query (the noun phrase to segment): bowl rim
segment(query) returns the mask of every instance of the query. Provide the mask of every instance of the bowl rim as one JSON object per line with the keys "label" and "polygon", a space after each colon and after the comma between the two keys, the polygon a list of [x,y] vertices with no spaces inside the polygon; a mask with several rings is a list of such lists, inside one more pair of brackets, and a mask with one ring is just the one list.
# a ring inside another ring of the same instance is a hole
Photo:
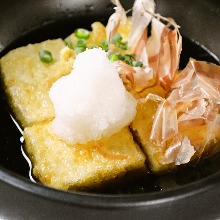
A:
{"label": "bowl rim", "polygon": [[95,193],[81,192],[65,191],[45,186],[39,183],[35,183],[30,180],[4,168],[0,166],[0,181],[1,181],[10,186],[21,190],[38,197],[51,200],[55,202],[60,202],[76,206],[84,206],[92,208],[128,208],[143,207],[162,204],[184,199],[195,196],[199,194],[207,192],[211,190],[215,190],[219,186],[220,182],[220,173],[219,171],[203,179],[181,186],[174,189],[164,191],[143,193],[135,194],[107,194]]}
{"label": "bowl rim", "polygon": [[82,192],[72,192],[59,190],[49,187],[43,185],[39,183],[34,183],[30,180],[16,173],[5,168],[0,165],[0,182],[4,183],[10,187],[15,188],[30,194],[30,195],[35,196],[41,198],[52,200],[55,202],[61,202],[72,205],[79,206],[84,206],[94,208],[131,208],[157,205],[185,199],[196,196],[202,193],[213,191],[220,186],[220,170],[213,174],[200,180],[187,184],[181,186],[175,189],[168,190],[164,191],[143,193],[133,194],[116,194],[112,195],[108,194],[102,194]]}

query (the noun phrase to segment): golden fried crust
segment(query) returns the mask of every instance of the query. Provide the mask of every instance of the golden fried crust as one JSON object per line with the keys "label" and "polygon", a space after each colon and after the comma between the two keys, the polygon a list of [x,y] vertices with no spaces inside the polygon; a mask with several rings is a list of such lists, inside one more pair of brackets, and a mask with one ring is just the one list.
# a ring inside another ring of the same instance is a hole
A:
{"label": "golden fried crust", "polygon": [[141,146],[143,151],[147,157],[149,164],[149,165],[153,172],[161,173],[166,170],[172,168],[172,165],[163,165],[162,163],[164,155],[164,149],[150,141],[150,135],[153,123],[154,118],[153,117],[157,109],[159,103],[150,100],[143,104],[139,104],[137,108],[137,112],[136,116],[131,125],[131,128],[135,137]]}
{"label": "golden fried crust", "polygon": [[[126,128],[111,137],[94,142],[90,142],[84,145],[68,145],[51,132],[50,124],[54,117],[54,108],[48,95],[51,85],[62,76],[69,74],[71,72],[74,59],[76,55],[73,50],[67,47],[62,39],[48,40],[37,44],[33,44],[13,50],[6,55],[1,60],[1,75],[12,109],[15,114],[17,119],[24,128],[25,148],[33,164],[33,175],[44,184],[56,188],[66,190],[71,188],[75,190],[84,189],[89,189],[102,186],[107,183],[120,181],[125,174],[131,173],[135,176],[146,174],[145,157],[135,142],[128,128]],[[105,28],[100,22],[95,22],[92,26],[93,30],[87,43],[91,46],[100,44],[101,40],[106,38]],[[47,50],[51,52],[53,57],[53,62],[47,64],[39,60],[39,50]],[[76,40],[73,33],[70,37],[73,44]]]}
{"label": "golden fried crust", "polygon": [[[158,146],[154,142],[150,140],[150,135],[154,119],[155,114],[159,104],[160,103],[150,100],[142,104],[139,104],[137,108],[137,114],[134,120],[131,125],[131,129],[135,137],[140,144],[142,149],[146,156],[150,167],[154,173],[165,173],[176,169],[180,167],[175,165],[174,163],[166,164],[165,161],[165,155],[166,147]],[[219,145],[220,135],[220,131],[216,133],[208,143],[207,140],[207,125],[203,125],[199,126],[189,126],[183,129],[180,129],[179,131],[183,137],[187,136],[194,147],[196,152],[192,158],[191,161],[197,162],[203,155],[208,156],[213,154],[220,149],[220,143]]]}
{"label": "golden fried crust", "polygon": [[[65,43],[60,39],[55,40],[48,40],[38,44],[29,44],[28,46],[19,48],[11,51],[0,60],[1,68],[1,77],[2,77],[6,92],[13,110],[18,120],[23,127],[29,126],[43,121],[50,120],[54,117],[54,109],[49,97],[48,93],[51,86],[56,80],[62,76],[70,73],[73,62],[72,55],[65,51]],[[39,60],[39,50],[49,50],[52,54],[54,61],[48,64]]]}
{"label": "golden fried crust", "polygon": [[125,128],[120,132],[108,138],[97,141],[90,142],[86,144],[68,145],[51,132],[51,128],[50,123],[45,123],[25,129],[24,134],[26,150],[31,157],[33,164],[33,174],[44,184],[56,188],[66,190],[71,188],[75,190],[93,188],[99,186],[108,181],[115,180],[115,181],[126,174],[135,170],[136,171],[135,175],[144,174],[146,175],[147,170],[145,166],[145,156],[140,150],[137,144],[133,140],[133,138],[128,128]]}

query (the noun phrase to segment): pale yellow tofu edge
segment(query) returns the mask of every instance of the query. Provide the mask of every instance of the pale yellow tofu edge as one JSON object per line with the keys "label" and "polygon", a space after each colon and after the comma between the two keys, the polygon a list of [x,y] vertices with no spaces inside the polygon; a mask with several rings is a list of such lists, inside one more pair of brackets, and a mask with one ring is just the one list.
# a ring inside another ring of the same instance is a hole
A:
{"label": "pale yellow tofu edge", "polygon": [[56,188],[65,190],[70,189],[78,190],[98,187],[109,181],[113,180],[117,181],[127,173],[132,172],[134,176],[147,175],[147,169],[145,165],[145,157],[137,144],[133,141],[133,137],[128,128],[125,128],[120,132],[109,138],[105,138],[98,141],[90,142],[84,145],[68,145],[51,132],[51,128],[50,123],[45,123],[43,124],[35,125],[24,130],[25,148],[33,163],[33,174],[44,184]]}
{"label": "pale yellow tofu edge", "polygon": [[[53,119],[54,115],[54,108],[48,95],[50,88],[55,81],[62,76],[71,73],[73,62],[73,54],[70,49],[68,49],[62,39],[56,39],[54,40],[48,40],[41,43],[31,44],[11,51],[0,59],[0,66],[1,78],[10,104],[17,119],[22,126],[23,127],[31,126],[37,123]],[[48,64],[41,61],[39,57],[39,50],[49,50],[52,54],[54,61]]]}

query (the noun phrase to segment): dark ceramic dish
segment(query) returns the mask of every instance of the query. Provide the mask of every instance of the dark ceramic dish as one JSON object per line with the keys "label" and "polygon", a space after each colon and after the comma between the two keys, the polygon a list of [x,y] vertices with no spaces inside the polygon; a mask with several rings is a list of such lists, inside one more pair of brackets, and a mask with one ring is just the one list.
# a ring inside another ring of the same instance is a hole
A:
{"label": "dark ceramic dish", "polygon": [[[31,182],[28,177],[28,166],[21,153],[20,144],[20,134],[11,118],[7,102],[1,88],[0,109],[0,219],[103,219],[197,219],[220,219],[220,154],[199,164],[197,168],[192,167],[178,173],[162,177],[150,176],[148,188],[144,183],[135,189],[114,193],[110,192],[104,193],[65,192],[48,188],[39,184]],[[39,42],[49,38],[64,37],[71,33],[76,27],[84,27],[89,28],[91,23],[98,20],[105,23],[113,11],[109,0],[41,0],[37,1],[23,0],[0,0],[0,57],[12,49],[30,43]],[[165,16],[173,17],[181,27],[181,33],[189,38],[184,38],[183,47],[183,58],[180,64],[183,68],[190,56],[199,59],[219,63],[220,51],[220,31],[219,27],[220,19],[220,5],[219,0],[184,0],[180,1],[172,0],[156,0],[157,12]],[[134,3],[130,0],[123,0],[123,5],[129,9]]]}

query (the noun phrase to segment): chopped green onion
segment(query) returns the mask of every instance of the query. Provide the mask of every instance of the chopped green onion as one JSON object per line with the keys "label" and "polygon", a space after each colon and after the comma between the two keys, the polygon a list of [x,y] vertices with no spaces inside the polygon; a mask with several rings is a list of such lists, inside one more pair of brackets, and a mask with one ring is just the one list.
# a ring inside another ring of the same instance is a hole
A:
{"label": "chopped green onion", "polygon": [[108,41],[104,39],[101,41],[101,46],[103,50],[105,50],[106,53],[109,49],[108,46]]}
{"label": "chopped green onion", "polygon": [[86,47],[86,40],[84,39],[79,39],[76,44],[77,47]]}
{"label": "chopped green onion", "polygon": [[75,47],[74,49],[74,53],[75,52],[78,54],[85,51],[87,49],[84,47]]}
{"label": "chopped green onion", "polygon": [[127,58],[132,59],[130,60],[135,60],[135,54],[125,54],[124,57]]}
{"label": "chopped green onion", "polygon": [[135,55],[131,54],[125,54],[123,57],[123,61],[132,66],[132,61],[135,60]]}
{"label": "chopped green onion", "polygon": [[47,50],[41,50],[39,53],[40,60],[43,62],[48,63],[52,62],[53,60],[53,58],[51,52]]}
{"label": "chopped green onion", "polygon": [[118,53],[114,53],[116,54],[112,54],[109,56],[109,60],[113,62],[118,60],[122,60],[122,56]]}
{"label": "chopped green onion", "polygon": [[132,64],[133,67],[142,67],[143,65],[143,63],[139,61],[133,61]]}
{"label": "chopped green onion", "polygon": [[123,59],[123,61],[131,66],[132,66],[132,61],[129,59]]}
{"label": "chopped green onion", "polygon": [[123,50],[127,50],[128,48],[128,42],[122,42],[122,37],[119,33],[115,33],[112,38],[111,43],[115,44],[116,46]]}
{"label": "chopped green onion", "polygon": [[74,50],[77,54],[82,52],[85,51],[87,46],[86,45],[86,40],[84,39],[79,39],[76,44],[76,48],[75,46]]}
{"label": "chopped green onion", "polygon": [[77,29],[75,31],[75,36],[80,39],[88,39],[90,36],[90,32],[88,30],[81,28]]}
{"label": "chopped green onion", "polygon": [[128,43],[126,42],[119,42],[121,43],[117,43],[116,46],[117,46],[121,49],[123,50],[127,50],[128,48]]}
{"label": "chopped green onion", "polygon": [[72,49],[73,49],[73,47],[72,42],[70,38],[66,38],[65,40],[64,38],[64,41],[69,48]]}
{"label": "chopped green onion", "polygon": [[112,38],[111,42],[115,44],[118,43],[122,41],[122,37],[119,33],[115,33]]}
{"label": "chopped green onion", "polygon": [[135,67],[142,67],[143,65],[143,63],[139,61],[135,60],[135,55],[133,54],[126,54],[122,56],[122,55],[118,53],[113,53],[115,54],[111,54],[109,57],[109,60],[113,62],[118,60],[122,60],[123,61],[129,65]]}

